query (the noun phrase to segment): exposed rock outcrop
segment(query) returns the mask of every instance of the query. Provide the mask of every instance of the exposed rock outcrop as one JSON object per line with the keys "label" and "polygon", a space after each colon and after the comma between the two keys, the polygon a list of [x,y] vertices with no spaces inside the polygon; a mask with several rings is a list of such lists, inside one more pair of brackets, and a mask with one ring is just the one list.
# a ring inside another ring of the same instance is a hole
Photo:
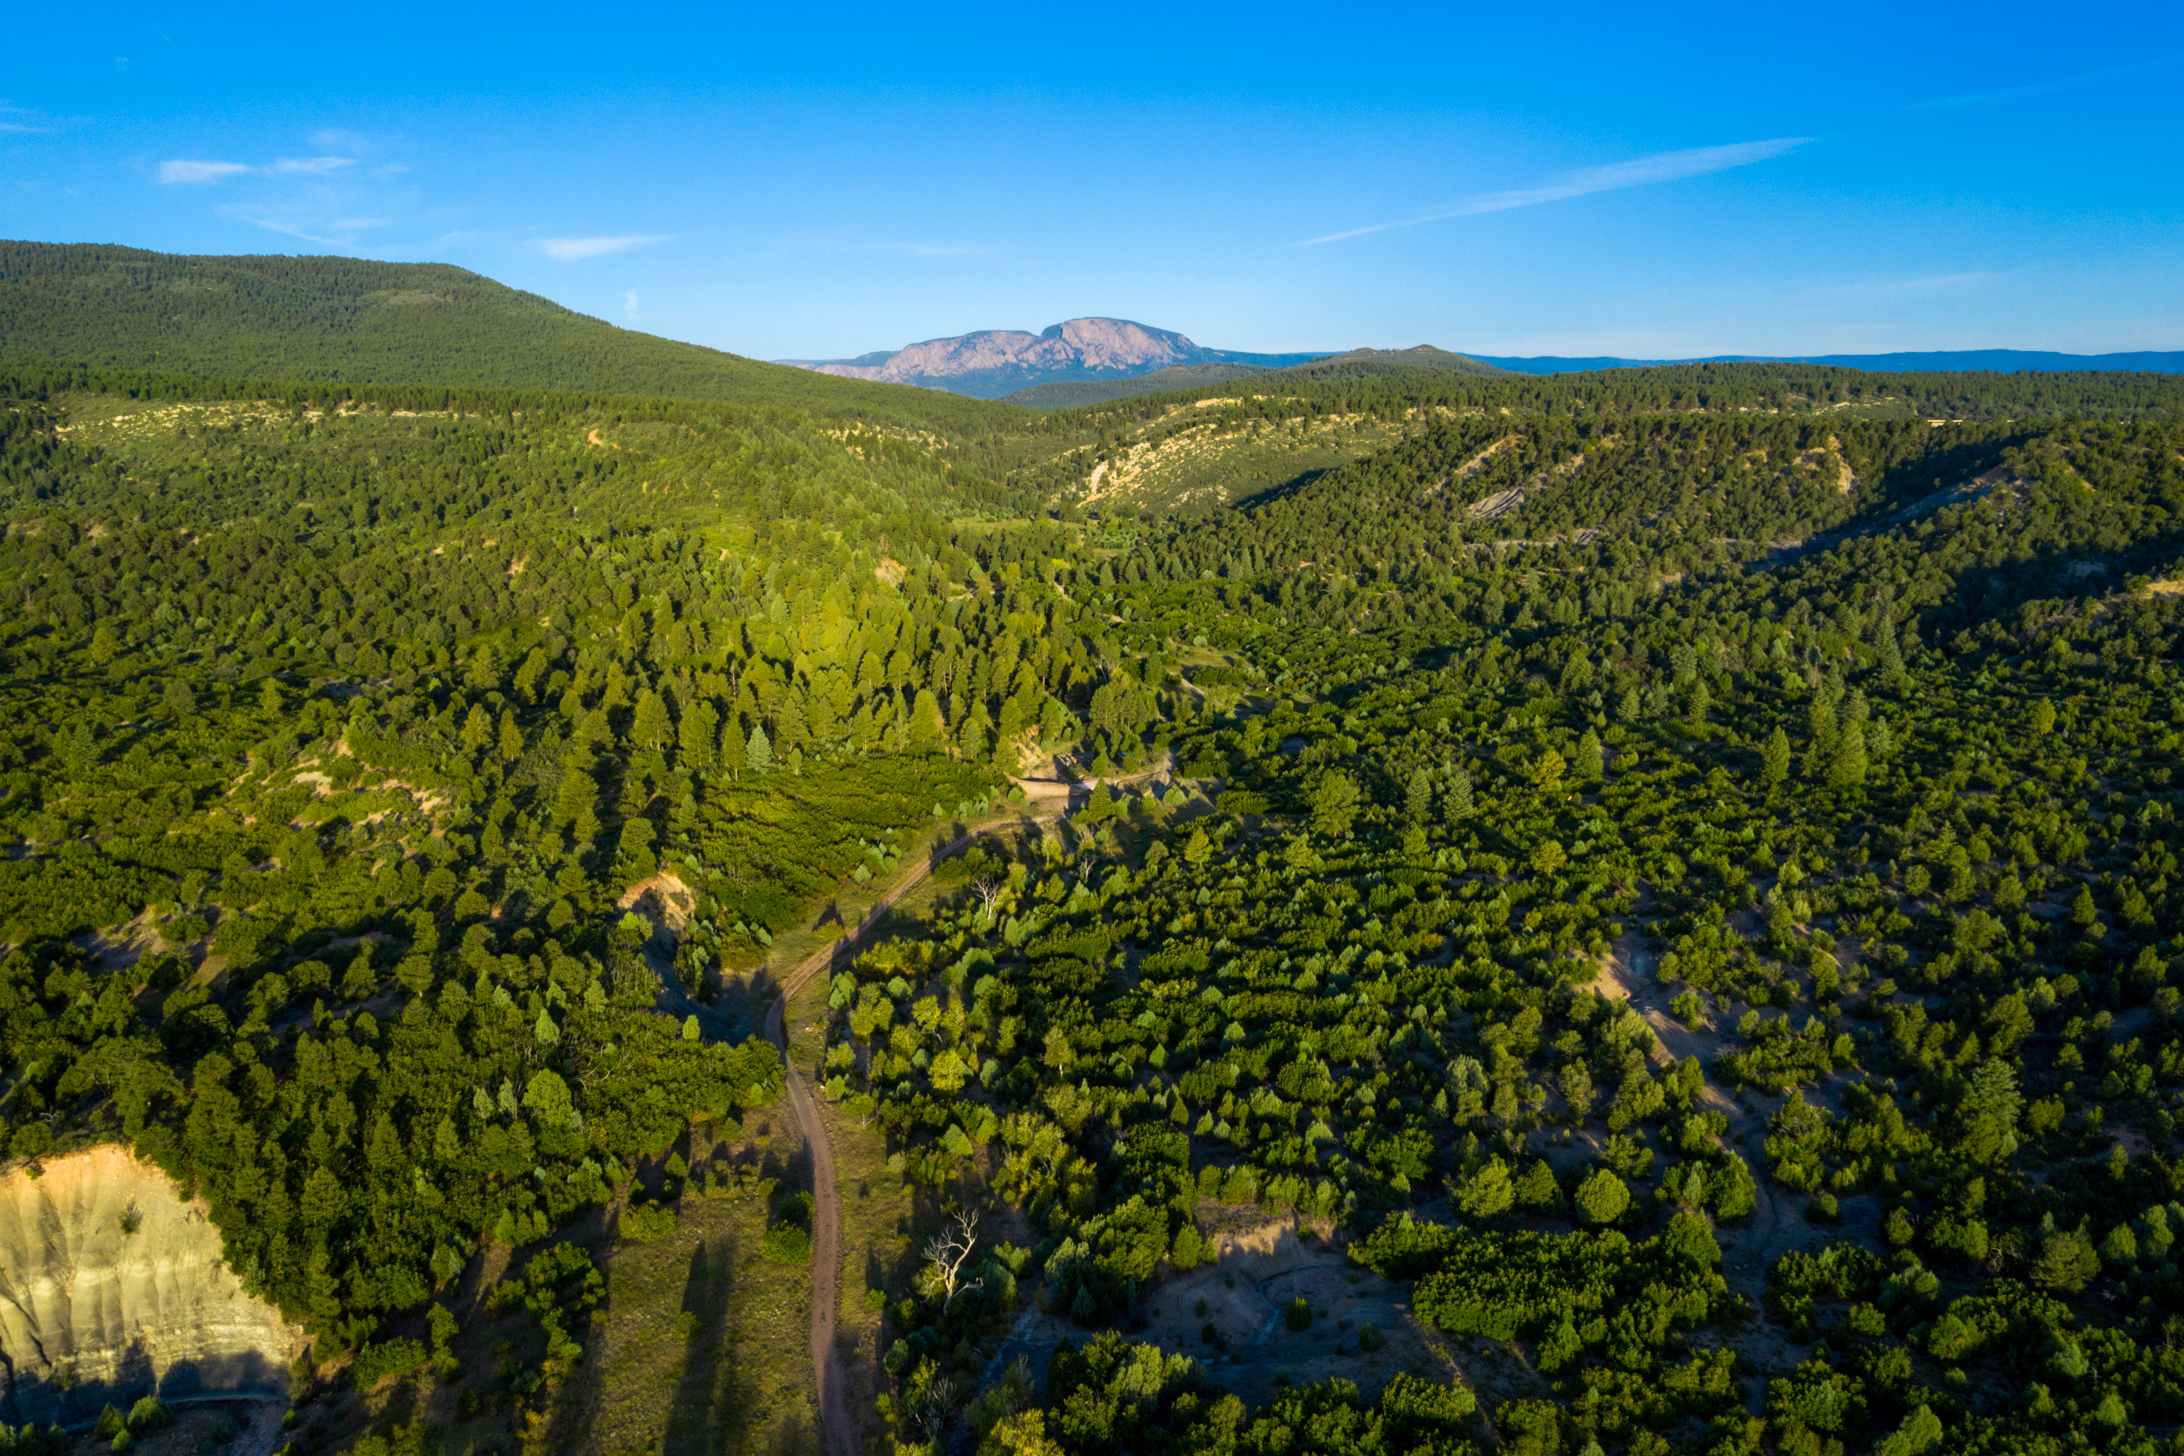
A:
{"label": "exposed rock outcrop", "polygon": [[1117,319],[1089,317],[1054,325],[1037,334],[1015,330],[989,330],[914,344],[899,350],[834,361],[782,361],[840,376],[918,385],[989,398],[1047,382],[1125,378],[1183,365],[1225,361],[1274,368],[1316,357],[1311,354],[1261,355],[1203,348],[1182,334]]}
{"label": "exposed rock outcrop", "polygon": [[230,1391],[285,1394],[303,1335],[271,1306],[247,1294],[224,1261],[222,1238],[199,1202],[183,1200],[164,1174],[116,1146],[49,1159],[39,1179],[20,1168],[0,1179],[0,1377],[6,1384],[0,1411],[9,1422],[69,1422],[88,1418],[110,1401],[123,1407],[145,1392],[173,1397]]}

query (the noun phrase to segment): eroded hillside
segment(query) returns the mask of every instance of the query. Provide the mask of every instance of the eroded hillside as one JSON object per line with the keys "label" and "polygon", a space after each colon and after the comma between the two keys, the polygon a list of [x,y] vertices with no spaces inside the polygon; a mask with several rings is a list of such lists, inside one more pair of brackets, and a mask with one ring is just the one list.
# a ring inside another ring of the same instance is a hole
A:
{"label": "eroded hillside", "polygon": [[7,1420],[68,1423],[153,1392],[169,1397],[231,1391],[287,1395],[290,1367],[304,1336],[267,1303],[250,1295],[224,1260],[222,1238],[200,1202],[184,1199],[165,1175],[113,1145],[49,1159],[39,1173],[20,1166],[0,1180],[0,1352],[5,1354]]}

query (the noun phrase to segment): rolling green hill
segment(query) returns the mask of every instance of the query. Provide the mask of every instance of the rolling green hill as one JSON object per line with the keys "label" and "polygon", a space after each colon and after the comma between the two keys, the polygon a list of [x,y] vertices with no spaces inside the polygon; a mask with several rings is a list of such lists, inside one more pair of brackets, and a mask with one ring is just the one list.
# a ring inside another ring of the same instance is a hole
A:
{"label": "rolling green hill", "polygon": [[880,417],[954,431],[992,426],[1014,410],[909,387],[827,377],[620,328],[448,264],[389,263],[338,257],[182,256],[107,245],[64,245],[0,241],[0,360],[45,360],[223,376],[646,394],[798,408],[834,415]]}
{"label": "rolling green hill", "polygon": [[1391,350],[1360,348],[1277,371],[1283,378],[1318,381],[1380,377],[1391,373],[1418,370],[1503,378],[1510,372],[1470,357],[1424,344],[1407,349]]}
{"label": "rolling green hill", "polygon": [[[526,1450],[1233,1452],[1551,1456],[2162,1456],[2184,1418],[2184,782],[2184,377],[2140,373],[1877,373],[1782,362],[1496,377],[1428,356],[1360,356],[1048,414],[723,360],[725,401],[639,396],[646,358],[691,359],[460,274],[311,260],[173,260],[120,258],[12,296],[118,337],[194,336],[205,355],[126,362],[0,364],[0,1205],[60,1207],[78,1155],[119,1146],[198,1196],[242,1291],[309,1335],[289,1372],[298,1452],[407,1456]],[[143,1368],[10,1335],[10,1403],[0,1453],[72,1450],[67,1429],[164,1419]],[[301,356],[480,374],[533,336],[539,377],[625,338],[577,388],[280,378]],[[794,385],[970,421],[958,435],[769,406]],[[81,1197],[108,1262],[153,1252],[133,1210]],[[142,1450],[182,1449],[197,1404]]]}
{"label": "rolling green hill", "polygon": [[1404,350],[1359,349],[1279,369],[1232,363],[1184,365],[1129,379],[1060,382],[1034,386],[1006,396],[1002,402],[1047,411],[1088,407],[1140,396],[1197,389],[1243,378],[1264,376],[1269,383],[1321,382],[1379,377],[1416,370],[1499,377],[1509,372],[1464,356],[1426,345]]}
{"label": "rolling green hill", "polygon": [[1005,396],[1002,402],[1047,411],[1086,407],[1138,396],[1193,389],[1272,372],[1260,366],[1221,362],[1178,366],[1130,379],[1063,381],[1033,386]]}

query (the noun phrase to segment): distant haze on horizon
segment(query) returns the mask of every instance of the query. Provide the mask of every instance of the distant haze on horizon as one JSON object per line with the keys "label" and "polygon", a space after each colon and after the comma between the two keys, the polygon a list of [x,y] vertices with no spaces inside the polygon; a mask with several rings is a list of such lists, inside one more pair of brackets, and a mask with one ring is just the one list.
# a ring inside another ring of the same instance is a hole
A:
{"label": "distant haze on horizon", "polygon": [[2010,348],[2084,354],[2184,348],[2183,11],[2098,1],[2059,30],[2049,8],[2006,4],[1967,26],[1962,6],[1865,7],[1810,17],[1713,5],[1666,20],[1615,6],[1563,12],[1551,37],[1509,7],[1273,8],[1250,15],[1141,9],[1101,14],[830,12],[820,33],[797,12],[531,10],[524,15],[394,14],[383,23],[269,26],[245,16],[177,22],[171,9],[32,10],[11,22],[16,67],[0,100],[0,236],[202,253],[312,252],[454,263],[623,325],[760,358],[842,358],[990,329],[1037,330],[1087,314],[1139,321],[1213,349],[1274,353],[1430,344],[1480,354],[1677,358]]}

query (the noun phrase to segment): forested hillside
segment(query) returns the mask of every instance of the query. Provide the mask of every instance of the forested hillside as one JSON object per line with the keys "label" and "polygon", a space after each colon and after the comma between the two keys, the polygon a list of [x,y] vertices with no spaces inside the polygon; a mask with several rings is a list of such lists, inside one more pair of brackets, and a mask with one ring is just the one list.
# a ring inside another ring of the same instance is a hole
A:
{"label": "forested hillside", "polygon": [[[1408,370],[1132,400],[1026,419],[870,416],[594,390],[229,379],[53,364],[0,375],[0,1073],[0,1134],[19,1167],[120,1140],[204,1198],[244,1287],[307,1328],[292,1438],[299,1453],[779,1447],[1066,1452],[1974,1453],[2168,1449],[2184,1413],[2178,895],[2184,389],[2156,376],[1870,376],[1806,366],[1724,366],[1531,381]],[[778,996],[787,1061],[758,1031]]]}
{"label": "forested hillside", "polygon": [[1003,409],[910,387],[841,380],[623,329],[450,265],[388,263],[333,256],[192,257],[113,246],[0,242],[0,365],[60,361],[110,369],[372,385],[419,384],[664,396],[778,406],[960,428],[1005,418]]}
{"label": "forested hillside", "polygon": [[[999,1450],[1038,1432],[1064,1450],[1280,1448],[1279,1429],[1312,1428],[1317,1450],[1457,1449],[1498,1436],[1530,1450],[1997,1450],[2093,1443],[2148,1450],[2184,1413],[2170,1331],[2184,1293],[2167,1258],[2183,1054],[2174,966],[2175,595],[2184,439],[2171,424],[1941,427],[1678,415],[1622,420],[1611,435],[1553,422],[1452,424],[1296,492],[1191,524],[1147,525],[1098,578],[1125,657],[1152,678],[1187,643],[1225,658],[1166,678],[1185,706],[1094,734],[1109,754],[1163,744],[1212,799],[1095,796],[1076,837],[1016,862],[956,913],[866,955],[833,985],[835,1090],[888,1126],[908,1176],[945,1187],[983,1167],[1031,1219],[1055,1329],[1121,1327],[1056,1360],[1044,1413],[968,1406]],[[1301,1297],[1246,1347],[1216,1321],[1161,1319],[1241,1206],[1350,1232],[1349,1259],[1414,1287],[1415,1317],[1455,1336],[1456,1393],[1383,1382],[1380,1326],[1350,1327]],[[1006,1305],[905,1303],[889,1358],[917,1412],[967,1378],[962,1352]],[[1362,1385],[1303,1388],[1254,1413],[1226,1395],[1259,1360],[1312,1360],[1315,1338],[1352,1351]],[[1473,507],[1543,473],[1537,495],[1481,521]]]}

